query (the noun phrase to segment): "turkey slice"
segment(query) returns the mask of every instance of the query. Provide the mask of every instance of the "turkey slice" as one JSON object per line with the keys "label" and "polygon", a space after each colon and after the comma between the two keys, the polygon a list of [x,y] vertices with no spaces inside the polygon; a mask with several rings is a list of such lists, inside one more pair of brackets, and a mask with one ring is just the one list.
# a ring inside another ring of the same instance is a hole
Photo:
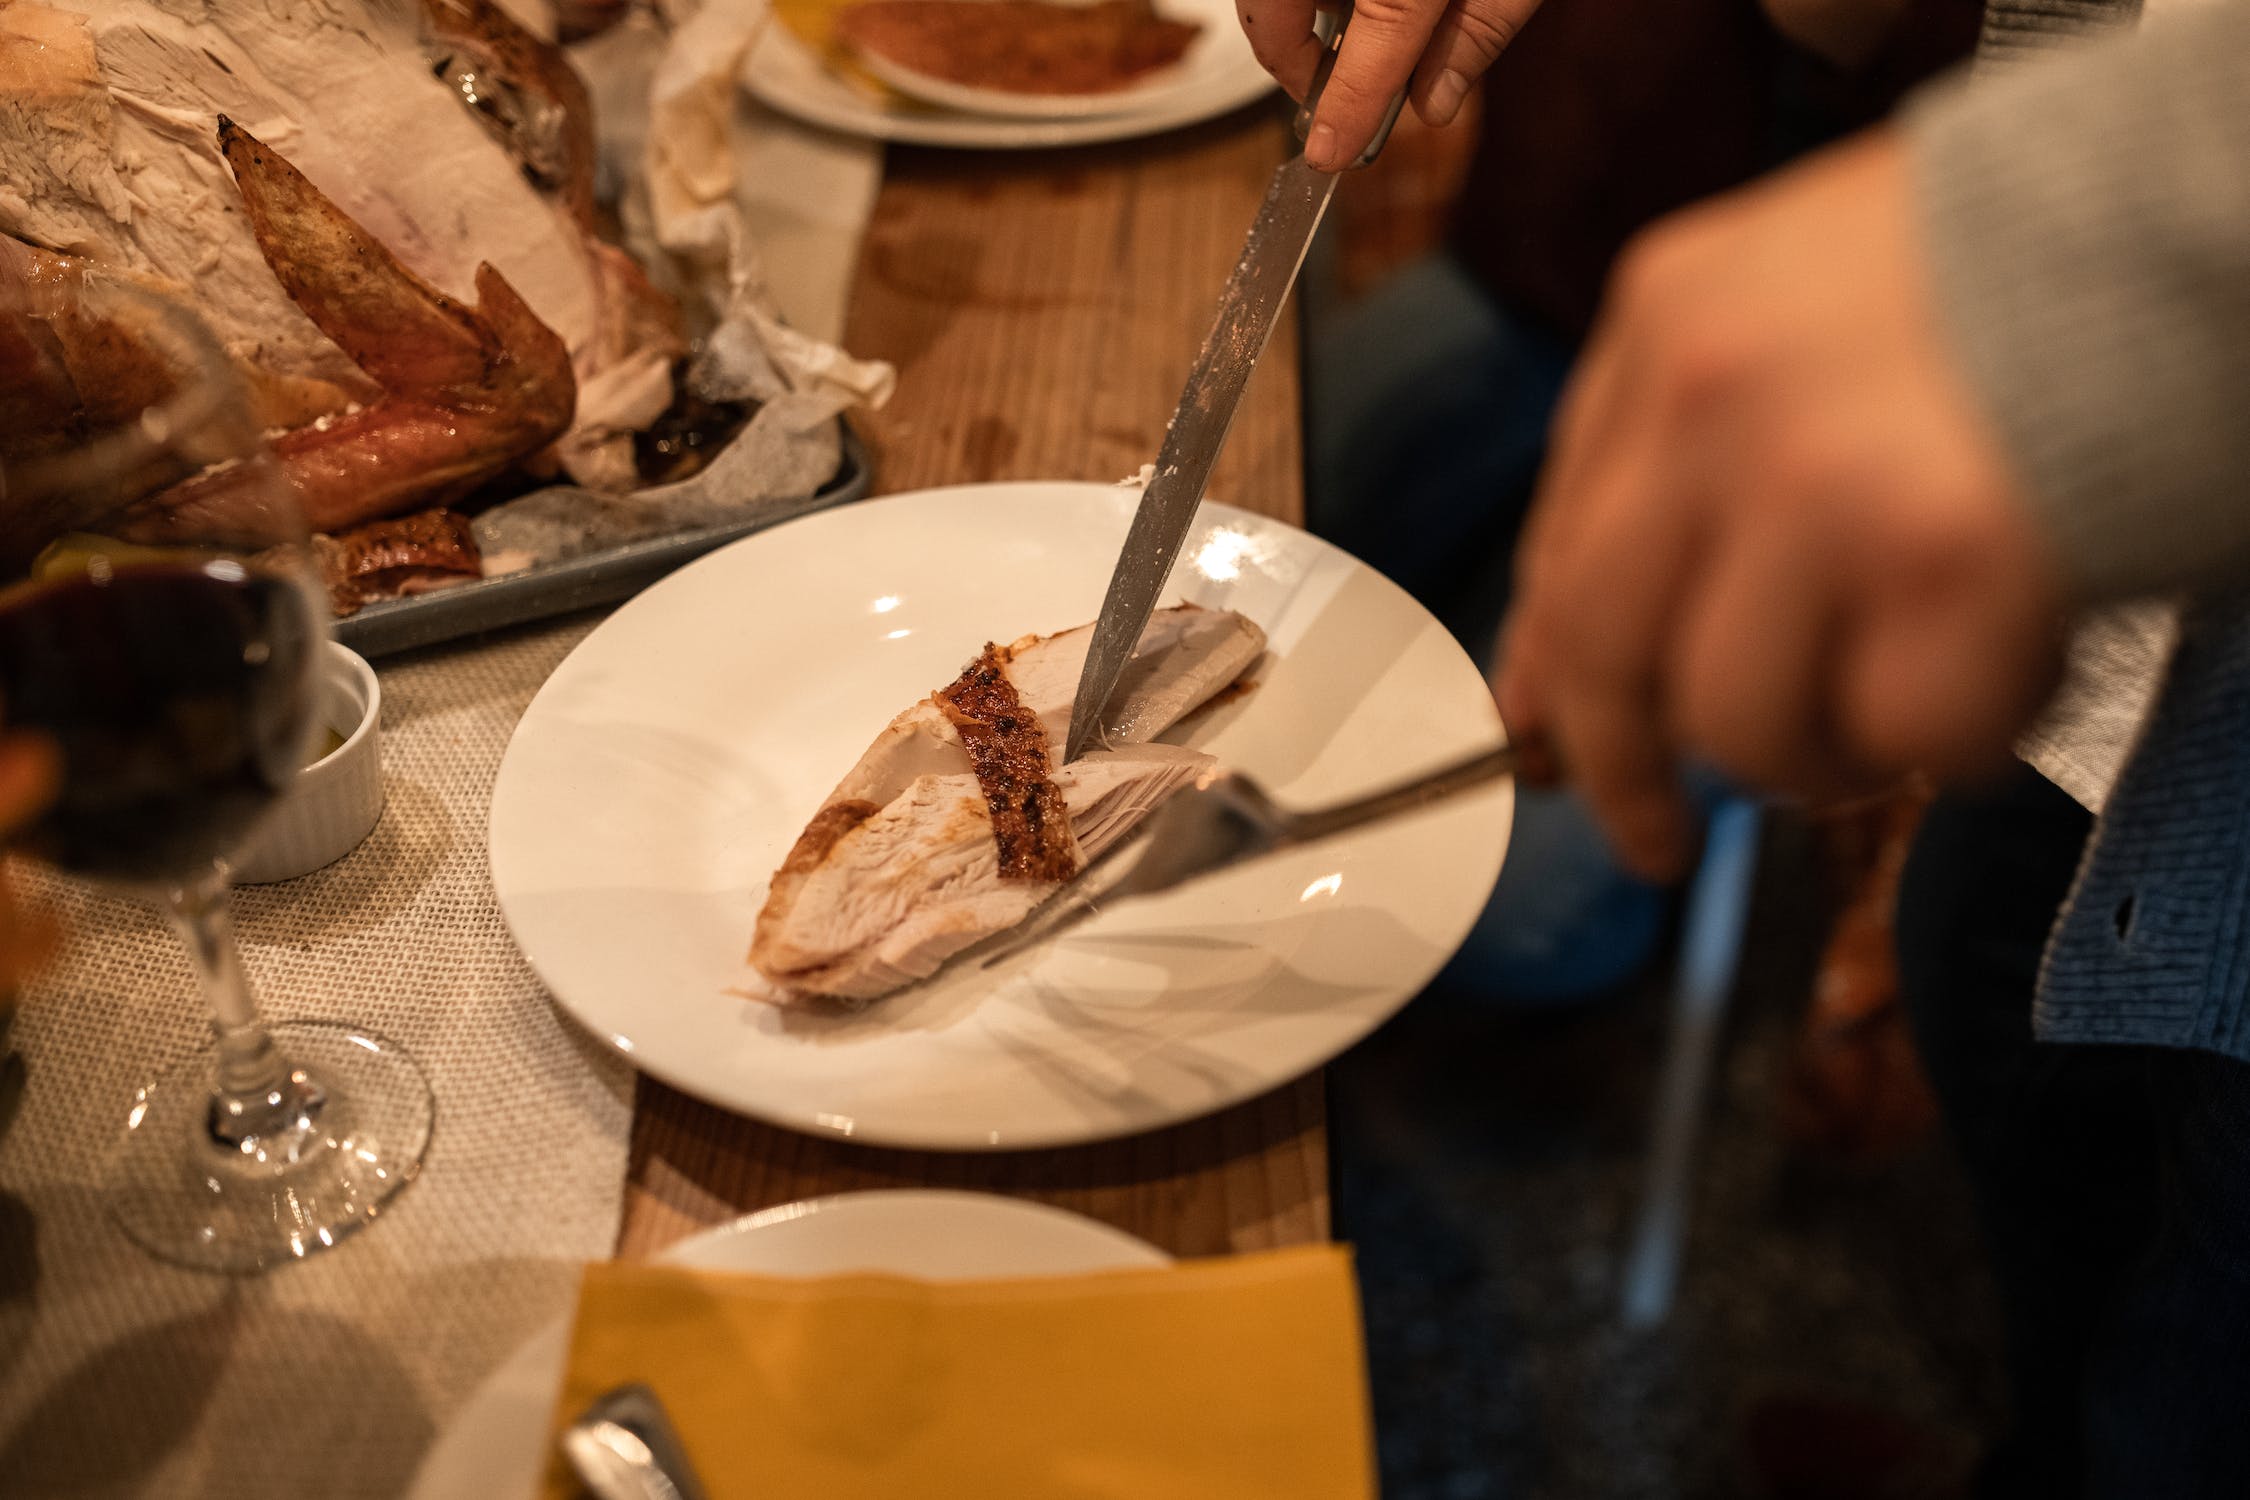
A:
{"label": "turkey slice", "polygon": [[[773,879],[751,949],[752,964],[787,993],[867,1001],[933,973],[948,957],[1020,921],[1061,887],[1058,879],[1004,877],[987,782],[982,783],[952,718],[935,694],[894,719],[816,813]],[[1203,752],[1147,742],[1235,681],[1263,653],[1265,634],[1240,614],[1185,606],[1156,613],[1111,703],[1107,745],[1046,774],[1066,810],[1077,865],[1101,855],[1169,795],[1214,764]],[[1035,718],[1046,739],[1049,763],[1060,755],[1091,626],[1048,637],[1029,637],[982,660],[998,660],[1022,712]]]}

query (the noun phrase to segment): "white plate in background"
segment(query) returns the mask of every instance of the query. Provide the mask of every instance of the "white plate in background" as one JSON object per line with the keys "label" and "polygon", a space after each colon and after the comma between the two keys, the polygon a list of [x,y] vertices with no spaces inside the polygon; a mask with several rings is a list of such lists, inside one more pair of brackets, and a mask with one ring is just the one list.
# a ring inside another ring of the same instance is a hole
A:
{"label": "white plate in background", "polygon": [[[743,84],[763,104],[795,118],[842,133],[890,141],[960,148],[1010,150],[1097,143],[1156,134],[1227,114],[1265,96],[1276,87],[1250,50],[1231,0],[1159,0],[1162,13],[1203,27],[1178,63],[1118,94],[1063,99],[1032,118],[1013,105],[1007,115],[983,114],[883,100],[835,72],[793,32],[776,20],[766,26],[744,65]],[[997,94],[997,90],[967,89],[964,98]]]}

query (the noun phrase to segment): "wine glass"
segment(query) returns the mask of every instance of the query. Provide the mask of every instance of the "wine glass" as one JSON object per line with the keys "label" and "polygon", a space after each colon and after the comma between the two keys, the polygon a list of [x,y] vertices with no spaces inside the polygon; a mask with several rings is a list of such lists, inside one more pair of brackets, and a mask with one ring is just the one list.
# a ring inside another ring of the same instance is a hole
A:
{"label": "wine glass", "polygon": [[9,732],[45,735],[60,754],[60,792],[21,843],[26,853],[155,899],[187,943],[213,1012],[213,1038],[134,1096],[109,1180],[113,1218],[138,1245],[166,1262],[243,1273],[319,1252],[369,1222],[417,1172],[432,1132],[434,1100],[423,1070],[391,1041],[349,1024],[261,1021],[231,932],[227,862],[297,774],[313,742],[329,612],[292,484],[261,436],[254,405],[235,364],[179,299],[59,256],[25,276],[0,257],[0,598],[0,720]]}

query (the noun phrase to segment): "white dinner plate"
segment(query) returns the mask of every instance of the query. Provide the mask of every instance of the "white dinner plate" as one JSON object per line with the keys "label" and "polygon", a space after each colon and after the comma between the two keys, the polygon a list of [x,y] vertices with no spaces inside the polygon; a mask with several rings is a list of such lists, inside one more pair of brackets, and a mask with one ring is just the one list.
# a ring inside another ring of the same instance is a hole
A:
{"label": "white dinner plate", "polygon": [[857,58],[867,72],[898,91],[920,101],[962,114],[1047,121],[1142,113],[1161,108],[1197,83],[1178,66],[1167,67],[1127,88],[1087,94],[1036,94],[963,84],[923,72],[873,52],[861,52]]}
{"label": "white dinner plate", "polygon": [[1088,144],[1156,134],[1226,114],[1268,94],[1275,86],[1250,49],[1231,0],[1159,0],[1163,13],[1203,27],[1177,65],[1114,95],[1058,100],[1045,107],[1022,103],[1022,96],[993,96],[995,91],[938,85],[955,104],[966,102],[984,114],[883,99],[836,73],[792,31],[777,22],[765,26],[745,65],[743,80],[750,93],[770,107],[816,125],[852,135],[924,145],[1005,150]]}
{"label": "white dinner plate", "polygon": [[[885,1191],[847,1194],[775,1208],[683,1240],[654,1258],[660,1263],[775,1276],[816,1276],[871,1272],[912,1276],[934,1281],[1067,1275],[1165,1265],[1169,1256],[1123,1231],[1060,1209],[984,1194],[934,1191]],[[538,1333],[497,1369],[455,1414],[423,1460],[408,1500],[486,1500],[534,1493],[544,1460],[545,1442],[568,1351],[570,1328],[567,1317]]]}
{"label": "white dinner plate", "polygon": [[[651,588],[598,627],[551,677],[522,719],[498,773],[489,835],[498,901],[517,942],[565,1010],[652,1075],[719,1105],[800,1130],[928,1149],[1018,1148],[1118,1137],[1209,1112],[1280,1085],[1325,1062],[1384,1020],[1430,979],[1470,930],[1498,874],[1513,804],[1504,784],[1345,837],[1285,852],[1102,914],[987,971],[963,964],[855,1013],[749,999],[748,943],[771,874],[810,816],[892,716],[951,680],[985,643],[1084,624],[1102,597],[1138,495],[1123,486],[1038,483],[954,487],[859,503],[789,523],[718,551]],[[1254,689],[1174,732],[1299,807],[1359,795],[1491,745],[1501,733],[1483,677],[1437,621],[1390,581],[1302,530],[1208,503],[1187,540],[1166,597],[1241,610],[1270,636]]]}

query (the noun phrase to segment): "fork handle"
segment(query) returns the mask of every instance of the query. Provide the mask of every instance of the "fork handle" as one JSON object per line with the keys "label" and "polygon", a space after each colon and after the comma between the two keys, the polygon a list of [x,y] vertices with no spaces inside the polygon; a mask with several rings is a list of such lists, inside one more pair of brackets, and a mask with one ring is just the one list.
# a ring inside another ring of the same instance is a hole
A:
{"label": "fork handle", "polygon": [[1295,814],[1289,818],[1289,832],[1294,839],[1308,840],[1324,838],[1392,816],[1410,812],[1505,777],[1544,781],[1551,778],[1552,763],[1539,740],[1506,743],[1397,786],[1346,803]]}

